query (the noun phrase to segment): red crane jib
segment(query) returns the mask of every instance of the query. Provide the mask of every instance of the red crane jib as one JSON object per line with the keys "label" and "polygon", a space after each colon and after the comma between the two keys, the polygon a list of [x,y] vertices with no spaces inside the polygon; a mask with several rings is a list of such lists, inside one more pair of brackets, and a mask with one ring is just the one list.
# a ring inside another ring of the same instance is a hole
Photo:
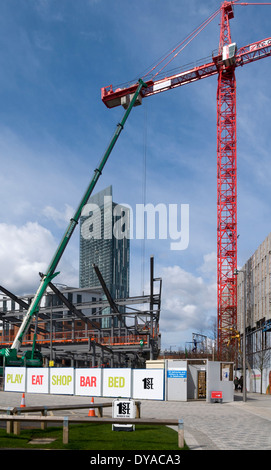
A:
{"label": "red crane jib", "polygon": [[[200,65],[185,71],[181,70],[175,74],[156,80],[150,80],[146,81],[147,87],[142,89],[141,94],[142,98],[143,98],[187,84],[208,77],[218,74],[221,64],[223,67],[222,55],[217,56],[213,56],[212,61],[206,64]],[[236,67],[244,65],[269,56],[271,55],[271,37],[259,41],[243,47],[236,53],[234,65]],[[113,85],[101,88],[101,97],[103,102],[109,109],[123,104],[123,98],[134,94],[137,88],[138,84],[136,83],[126,87],[113,89]]]}

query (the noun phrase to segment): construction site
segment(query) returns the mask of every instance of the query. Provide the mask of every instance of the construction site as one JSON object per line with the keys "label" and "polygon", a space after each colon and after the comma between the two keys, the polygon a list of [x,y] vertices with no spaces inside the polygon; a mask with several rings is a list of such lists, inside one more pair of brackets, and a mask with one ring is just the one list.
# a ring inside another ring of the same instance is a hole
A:
{"label": "construction site", "polygon": [[[162,280],[153,276],[153,257],[150,261],[150,295],[121,299],[112,299],[100,274],[101,285],[96,288],[70,288],[50,283],[42,300],[37,317],[29,329],[22,343],[21,352],[26,364],[32,360],[37,365],[48,365],[79,367],[144,367],[146,359],[157,359],[160,349],[159,316],[160,318]],[[1,343],[4,347],[8,348],[14,340],[24,317],[24,313],[32,301],[31,297],[17,297],[1,286],[1,292],[6,294],[1,300],[1,319],[3,323],[3,328],[1,334]],[[7,363],[10,365],[19,365],[16,359]],[[102,322],[106,320],[110,328],[103,327]],[[29,356],[24,356],[28,350]]]}
{"label": "construction site", "polygon": [[[162,278],[155,274],[154,257],[150,257],[149,274],[149,294],[135,297],[117,297],[107,284],[99,262],[93,265],[97,278],[97,284],[92,287],[72,287],[59,285],[55,279],[59,262],[81,217],[83,209],[88,202],[131,112],[135,106],[143,105],[146,98],[211,77],[217,76],[217,123],[217,226],[213,228],[217,235],[217,329],[215,341],[215,359],[236,362],[240,346],[240,340],[246,329],[241,330],[238,320],[237,272],[237,158],[236,113],[236,84],[235,69],[271,56],[271,38],[255,38],[256,42],[238,48],[231,36],[230,22],[234,17],[234,5],[248,5],[236,0],[222,2],[219,8],[177,46],[167,56],[136,82],[117,87],[111,85],[101,88],[101,100],[109,110],[118,106],[124,107],[124,114],[76,210],[45,273],[40,273],[40,284],[36,293],[25,296],[18,296],[1,285],[0,314],[2,329],[0,336],[0,349],[1,367],[7,366],[46,367],[54,365],[72,367],[119,367],[144,368],[147,360],[159,359],[161,344],[159,321],[163,314],[162,287]],[[202,61],[194,67],[177,69],[169,72],[167,68],[173,59],[212,21],[218,18],[220,27],[218,48],[208,62]]]}

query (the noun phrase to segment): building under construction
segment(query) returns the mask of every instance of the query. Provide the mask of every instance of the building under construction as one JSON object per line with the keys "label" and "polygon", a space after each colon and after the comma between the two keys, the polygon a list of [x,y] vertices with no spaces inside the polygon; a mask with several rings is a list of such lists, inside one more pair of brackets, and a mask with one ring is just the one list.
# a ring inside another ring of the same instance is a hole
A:
{"label": "building under construction", "polygon": [[[70,358],[77,361],[91,360],[94,367],[99,362],[111,361],[119,366],[128,361],[139,363],[144,359],[144,355],[154,359],[159,349],[159,322],[161,287],[155,296],[153,286],[154,280],[151,276],[150,296],[133,299],[114,296],[109,286],[101,280],[100,300],[73,303],[75,299],[66,304],[66,294],[80,296],[85,290],[63,289],[55,293],[52,282],[57,274],[56,269],[108,159],[134,106],[140,105],[145,98],[210,77],[218,76],[217,93],[217,292],[217,343],[218,357],[230,356],[235,357],[238,345],[237,332],[237,237],[237,194],[236,81],[235,72],[238,68],[271,56],[271,37],[264,38],[238,48],[231,34],[230,22],[234,17],[234,4],[247,5],[236,0],[228,1],[224,0],[215,12],[152,68],[137,82],[122,87],[109,85],[101,89],[101,99],[108,108],[123,106],[125,111],[109,144],[73,216],[45,273],[41,275],[40,285],[30,304],[2,290],[8,296],[3,301],[1,316],[3,322],[2,341],[3,347],[0,353],[2,360],[20,362],[21,358],[16,356],[19,350],[26,347],[32,333],[29,327],[33,327],[33,317],[37,318],[32,341],[42,352],[41,358],[51,359],[54,350],[57,358]],[[194,66],[189,65],[188,69],[180,68],[171,72],[163,70],[217,15],[220,15],[220,32],[218,49],[209,60],[200,61]],[[79,340],[80,335],[75,333],[79,318],[81,331],[85,330],[85,337]],[[50,304],[51,288],[54,293],[61,305]],[[19,308],[6,308],[5,302],[11,298]],[[105,324],[105,315],[109,315],[113,321]],[[54,323],[60,331],[63,324],[63,332],[54,330]],[[99,298],[99,289],[93,291]],[[22,318],[23,319],[18,331],[16,329]],[[23,309],[27,309],[27,313],[23,317]],[[96,269],[103,268],[98,262]],[[64,331],[67,336],[63,339]]]}
{"label": "building under construction", "polygon": [[[40,305],[39,311],[21,345],[21,352],[33,349],[40,351],[45,365],[64,365],[78,367],[131,367],[135,368],[144,366],[147,359],[157,359],[160,348],[159,319],[160,315],[162,279],[153,277],[153,256],[150,261],[150,290],[148,295],[117,299],[113,299],[97,266],[93,266],[100,283],[97,287],[89,288],[71,288],[50,283]],[[1,293],[0,316],[2,327],[0,334],[1,348],[7,348],[11,346],[34,295],[19,297],[10,292],[5,287],[0,286]],[[106,323],[111,327],[103,327],[105,318],[110,319]]]}

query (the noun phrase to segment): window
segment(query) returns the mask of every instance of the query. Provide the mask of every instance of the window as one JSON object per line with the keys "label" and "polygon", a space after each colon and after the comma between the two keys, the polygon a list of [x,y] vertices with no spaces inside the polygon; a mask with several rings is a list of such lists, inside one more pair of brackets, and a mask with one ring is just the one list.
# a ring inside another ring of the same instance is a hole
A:
{"label": "window", "polygon": [[233,381],[233,364],[231,363],[221,363],[220,366],[220,380],[223,381]]}

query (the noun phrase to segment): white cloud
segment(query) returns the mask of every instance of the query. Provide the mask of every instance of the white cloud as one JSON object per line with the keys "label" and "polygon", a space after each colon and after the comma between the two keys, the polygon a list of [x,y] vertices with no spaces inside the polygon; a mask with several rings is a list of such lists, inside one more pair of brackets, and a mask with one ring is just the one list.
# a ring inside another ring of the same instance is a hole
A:
{"label": "white cloud", "polygon": [[60,211],[55,208],[51,206],[46,206],[43,210],[43,214],[49,219],[53,220],[56,224],[57,226],[61,227],[65,224],[70,220],[74,213],[74,209],[68,204],[65,204],[65,207],[63,211]]}
{"label": "white cloud", "polygon": [[[19,227],[15,225],[4,224],[0,224],[0,284],[17,295],[19,295],[35,293],[40,281],[39,272],[46,272],[52,257],[56,248],[56,243],[50,231],[38,224],[33,222],[28,222],[24,225]],[[75,269],[68,260],[61,261],[63,274],[60,278],[58,276],[56,282],[64,282],[70,285],[77,285],[77,279],[78,275]]]}
{"label": "white cloud", "polygon": [[52,255],[52,252],[55,247],[55,242],[50,232],[38,224],[33,222],[29,222],[24,225],[19,227],[15,225],[4,224],[0,224],[0,274],[1,284],[8,289],[17,294],[22,293],[31,293],[35,285],[39,284],[39,272],[44,272],[47,267],[48,261]]}
{"label": "white cloud", "polygon": [[[216,303],[216,283],[211,281],[206,281],[203,277],[195,275],[176,265],[163,268],[161,274],[163,280],[162,303],[162,309],[160,323],[160,329],[162,336],[162,344],[164,344],[163,334],[174,342],[174,335],[176,345],[180,344],[181,340],[189,341],[188,331],[205,331],[210,328],[211,317],[215,315]],[[210,272],[208,265],[213,264],[213,253],[205,257],[202,271]]]}
{"label": "white cloud", "polygon": [[207,254],[203,256],[204,261],[203,263],[198,270],[202,275],[212,279],[214,280],[216,279],[217,267],[217,254],[216,252],[212,252]]}

